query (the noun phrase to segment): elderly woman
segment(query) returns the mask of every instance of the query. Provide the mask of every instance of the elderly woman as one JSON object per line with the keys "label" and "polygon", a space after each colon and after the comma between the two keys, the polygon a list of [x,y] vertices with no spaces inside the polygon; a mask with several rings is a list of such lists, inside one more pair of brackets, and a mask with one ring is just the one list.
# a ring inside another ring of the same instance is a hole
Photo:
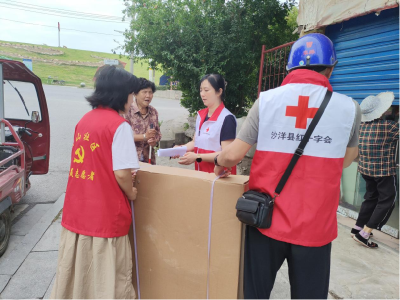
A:
{"label": "elderly woman", "polygon": [[366,185],[366,191],[355,226],[352,228],[351,233],[355,241],[368,248],[378,248],[378,244],[370,241],[373,229],[380,230],[388,221],[395,207],[398,186],[396,160],[396,146],[399,140],[399,122],[386,118],[391,115],[393,109],[392,105],[395,97],[393,92],[384,92],[374,96],[370,96],[363,100],[360,106],[362,114],[361,120],[359,146],[359,159],[358,170],[365,181]]}
{"label": "elderly woman", "polygon": [[[154,107],[150,105],[152,101],[154,93],[156,90],[154,83],[143,78],[139,78],[139,84],[134,93],[135,99],[127,114],[124,115],[126,119],[130,124],[134,133],[134,138],[138,157],[141,162],[149,162],[149,157],[150,147],[156,146],[161,139],[161,134],[158,119],[158,112]],[[151,164],[156,164],[155,151],[152,151]]]}
{"label": "elderly woman", "polygon": [[130,201],[135,200],[137,192],[132,183],[132,170],[140,168],[137,157],[132,155],[136,151],[131,127],[120,114],[126,113],[133,102],[133,92],[138,86],[137,78],[124,70],[111,65],[102,68],[96,80],[94,93],[86,99],[94,109],[83,116],[75,128],[70,170],[63,211],[62,224],[57,272],[51,298],[62,299],[70,298],[81,299],[118,298],[131,299],[136,296],[132,283],[132,254],[128,233],[132,223]]}

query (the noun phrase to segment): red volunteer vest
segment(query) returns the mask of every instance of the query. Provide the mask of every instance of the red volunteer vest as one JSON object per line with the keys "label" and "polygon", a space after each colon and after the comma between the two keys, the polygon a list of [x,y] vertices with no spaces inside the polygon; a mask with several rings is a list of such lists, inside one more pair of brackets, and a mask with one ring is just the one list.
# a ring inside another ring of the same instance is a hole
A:
{"label": "red volunteer vest", "polygon": [[[337,218],[336,214],[340,196],[340,184],[343,167],[343,162],[355,115],[355,106],[351,98],[334,92],[331,100],[310,139],[302,156],[295,167],[280,196],[276,199],[272,223],[270,229],[260,229],[261,233],[271,238],[288,243],[312,247],[318,247],[328,244],[337,237]],[[332,90],[328,80],[323,76],[315,72],[307,70],[298,70],[288,74],[281,87],[261,93],[259,100],[259,128],[257,148],[251,168],[249,188],[255,190],[273,195],[276,187],[317,110],[321,104],[327,89]]]}
{"label": "red volunteer vest", "polygon": [[[229,115],[234,115],[225,108],[223,102],[206,122],[205,119],[208,114],[208,108],[200,110],[198,114],[196,122],[195,143],[195,147],[194,152],[199,154],[204,153],[213,153],[217,152],[222,151],[221,143],[220,141],[221,135],[221,131],[225,117]],[[204,162],[199,163],[195,161],[195,170],[211,173],[215,172],[214,171],[214,163]],[[236,176],[236,166],[232,168],[232,174]]]}
{"label": "red volunteer vest", "polygon": [[117,129],[125,120],[116,111],[106,108],[98,108],[89,112],[80,120],[75,129],[74,144],[71,157],[71,166],[63,210],[62,226],[71,231],[79,234],[96,237],[111,238],[127,235],[131,224],[131,213],[129,201],[119,186],[114,175],[112,157],[112,142]]}

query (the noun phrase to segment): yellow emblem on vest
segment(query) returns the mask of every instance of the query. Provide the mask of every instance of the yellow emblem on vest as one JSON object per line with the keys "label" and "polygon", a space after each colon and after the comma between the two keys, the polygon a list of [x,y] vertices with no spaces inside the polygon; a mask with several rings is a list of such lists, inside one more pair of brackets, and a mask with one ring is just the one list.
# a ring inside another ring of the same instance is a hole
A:
{"label": "yellow emblem on vest", "polygon": [[79,156],[77,157],[79,158],[74,158],[74,163],[83,163],[84,158],[85,154],[83,146],[79,146],[81,147],[79,148],[75,151],[75,155]]}

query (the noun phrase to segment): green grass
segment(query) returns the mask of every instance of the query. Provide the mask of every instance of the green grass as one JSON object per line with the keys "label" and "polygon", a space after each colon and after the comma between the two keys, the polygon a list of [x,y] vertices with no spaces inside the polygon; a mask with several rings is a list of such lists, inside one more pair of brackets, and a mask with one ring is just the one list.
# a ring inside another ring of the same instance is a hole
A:
{"label": "green grass", "polygon": [[[95,58],[90,55],[112,59],[118,59],[126,63],[125,70],[130,71],[130,62],[128,57],[115,54],[99,52],[54,47],[39,45],[44,48],[51,48],[65,52],[61,55],[48,55],[32,52],[22,49],[17,49],[7,46],[0,46],[0,54],[18,61],[22,61],[22,58],[32,57],[33,65],[33,72],[39,77],[40,77],[43,83],[47,83],[48,76],[56,77],[60,80],[64,80],[66,85],[79,86],[81,82],[85,82],[86,87],[93,87],[93,77],[98,67],[60,65],[56,65],[52,63],[37,61],[34,59],[58,59],[60,62],[65,61],[98,62],[102,60],[101,58]],[[134,75],[140,77],[149,78],[148,63],[144,60],[134,64]],[[158,85],[161,72],[157,71],[156,72],[155,84]],[[0,41],[12,44],[27,45],[33,45],[31,44],[17,43],[15,42]]]}

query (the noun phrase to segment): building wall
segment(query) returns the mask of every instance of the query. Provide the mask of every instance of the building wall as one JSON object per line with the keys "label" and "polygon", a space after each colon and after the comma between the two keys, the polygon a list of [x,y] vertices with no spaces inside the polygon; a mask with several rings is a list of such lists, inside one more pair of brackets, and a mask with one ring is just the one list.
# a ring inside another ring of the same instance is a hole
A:
{"label": "building wall", "polygon": [[374,13],[337,24],[326,27],[325,33],[334,43],[339,62],[334,71],[330,81],[335,91],[347,95],[360,102],[368,96],[377,94],[381,92],[393,91],[395,95],[395,100],[394,104],[399,105],[399,8],[383,10],[378,16]]}
{"label": "building wall", "polygon": [[[370,95],[376,95],[382,92],[393,91],[395,95],[394,105],[399,105],[399,8],[382,11],[378,16],[374,13],[337,24],[326,27],[325,33],[334,43],[339,62],[336,67],[330,80],[334,91],[347,95],[360,102]],[[357,163],[353,163],[350,167],[343,171],[341,190],[341,211],[346,212],[349,217],[356,218],[365,195],[365,182],[357,171]],[[399,235],[399,200],[397,197],[396,207],[386,227],[382,230],[396,237]]]}

